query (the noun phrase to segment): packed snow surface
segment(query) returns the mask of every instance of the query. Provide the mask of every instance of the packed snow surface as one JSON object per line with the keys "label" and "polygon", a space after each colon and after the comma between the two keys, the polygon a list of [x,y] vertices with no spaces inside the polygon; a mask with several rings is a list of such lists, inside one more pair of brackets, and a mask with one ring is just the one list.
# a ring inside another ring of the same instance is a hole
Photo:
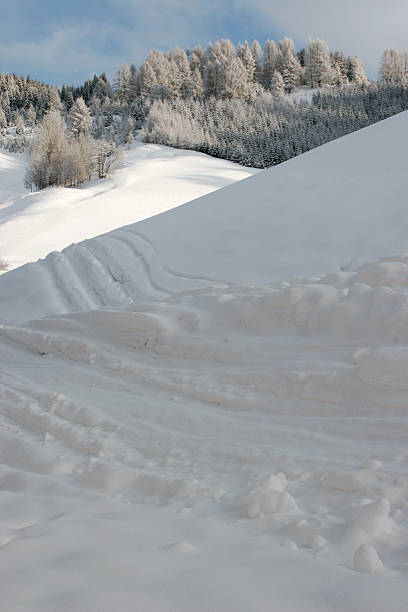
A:
{"label": "packed snow surface", "polygon": [[277,610],[281,612],[405,612],[408,595],[408,267],[404,168],[400,158],[408,117],[405,113],[160,216],[75,245],[0,277],[0,566],[2,605],[7,612],[35,611],[162,612]]}

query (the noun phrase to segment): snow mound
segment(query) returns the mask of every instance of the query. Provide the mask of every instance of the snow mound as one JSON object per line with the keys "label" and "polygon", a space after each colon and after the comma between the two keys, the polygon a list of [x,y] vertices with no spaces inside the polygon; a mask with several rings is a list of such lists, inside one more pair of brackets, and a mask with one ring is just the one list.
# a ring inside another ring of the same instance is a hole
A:
{"label": "snow mound", "polygon": [[378,535],[390,533],[392,530],[394,525],[393,521],[389,518],[390,506],[389,500],[385,498],[380,500],[365,504],[354,509],[352,516],[348,524],[352,530],[362,530],[372,535]]}
{"label": "snow mound", "polygon": [[384,569],[383,563],[378,556],[376,549],[370,545],[364,544],[357,550],[354,556],[354,560],[353,565],[354,569],[359,572],[369,574],[374,574],[379,572]]}

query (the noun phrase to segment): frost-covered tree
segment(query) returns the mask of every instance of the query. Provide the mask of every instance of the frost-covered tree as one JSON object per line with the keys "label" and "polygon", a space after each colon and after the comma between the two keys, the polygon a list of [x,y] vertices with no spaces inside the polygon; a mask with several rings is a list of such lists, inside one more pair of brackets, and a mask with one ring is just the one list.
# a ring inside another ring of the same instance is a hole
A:
{"label": "frost-covered tree", "polygon": [[40,124],[36,138],[33,143],[31,153],[29,165],[26,177],[26,184],[32,188],[42,189],[51,185],[60,185],[64,184],[65,178],[65,159],[67,151],[67,135],[65,122],[60,112],[56,110],[51,110],[44,118]]}
{"label": "frost-covered tree", "polygon": [[94,163],[98,178],[107,178],[112,167],[118,160],[120,155],[120,151],[113,141],[98,140],[94,151]]}
{"label": "frost-covered tree", "polygon": [[71,187],[91,178],[93,167],[93,153],[91,140],[87,138],[69,138],[64,119],[59,110],[50,110],[42,121],[32,145],[28,170],[26,176],[26,185],[39,190],[49,186],[60,186]]}
{"label": "frost-covered tree", "polygon": [[139,85],[139,77],[137,69],[135,65],[131,64],[129,69],[128,92],[128,96],[127,100],[128,104],[132,104],[135,99],[137,98]]}
{"label": "frost-covered tree", "polygon": [[349,77],[350,81],[357,85],[360,85],[368,82],[368,78],[363,64],[359,57],[356,56],[349,59]]}
{"label": "frost-covered tree", "polygon": [[345,56],[341,51],[335,51],[334,53],[330,53],[331,64],[335,74],[337,80],[336,84],[346,84],[349,79],[348,74],[349,70],[347,58]]}
{"label": "frost-covered tree", "polygon": [[280,53],[276,44],[273,40],[267,40],[264,46],[264,54],[263,77],[263,84],[267,89],[270,85],[273,75],[279,68]]}
{"label": "frost-covered tree", "polygon": [[202,77],[200,70],[198,66],[197,66],[192,69],[191,74],[191,96],[195,98],[201,98],[203,94],[204,90],[203,82]]}
{"label": "frost-covered tree", "polygon": [[30,105],[26,111],[25,115],[26,119],[26,123],[28,127],[32,128],[36,125],[37,114],[32,104],[30,104]]}
{"label": "frost-covered tree", "polygon": [[270,90],[272,94],[274,97],[278,97],[283,96],[283,95],[285,91],[285,85],[284,80],[280,72],[276,71],[275,72],[272,77],[270,86]]}
{"label": "frost-covered tree", "polygon": [[135,133],[135,123],[132,117],[128,115],[123,115],[121,123],[121,137],[120,139],[122,143],[130,143],[133,141]]}
{"label": "frost-covered tree", "polygon": [[395,49],[388,48],[383,53],[380,68],[380,79],[386,83],[400,83],[404,81],[405,75],[405,67],[401,56],[398,50],[394,48]]}
{"label": "frost-covered tree", "polygon": [[408,50],[404,50],[401,54],[402,64],[403,62],[404,76],[404,83],[407,83],[408,81]]}
{"label": "frost-covered tree", "polygon": [[177,71],[176,83],[178,88],[175,95],[179,94],[185,97],[192,95],[193,88],[191,71],[189,59],[188,58],[186,52],[178,47],[176,47],[173,53],[173,59],[175,63],[174,71]]}
{"label": "frost-covered tree", "polygon": [[326,42],[318,38],[315,40],[310,40],[307,48],[305,52],[305,80],[308,85],[312,87],[319,87],[333,82],[333,75],[329,50]]}
{"label": "frost-covered tree", "polygon": [[204,82],[205,92],[208,97],[213,96],[217,98],[246,98],[248,94],[248,73],[240,58],[237,56],[235,48],[231,41],[227,39],[217,41],[214,46],[210,45],[207,50],[207,62],[204,73]]}
{"label": "frost-covered tree", "polygon": [[379,120],[408,108],[408,88],[395,85],[368,83],[361,86],[323,89],[315,93],[310,103],[299,102],[276,98],[269,92],[264,91],[253,101],[234,99],[172,99],[154,102],[143,130],[143,137],[146,142],[155,142],[177,147],[190,148],[247,165],[261,168],[274,165],[338,137],[371,124]]}
{"label": "frost-covered tree", "polygon": [[142,96],[146,96],[150,95],[153,90],[155,86],[159,84],[154,70],[150,63],[146,60],[140,67],[139,72],[139,91]]}
{"label": "frost-covered tree", "polygon": [[263,53],[262,48],[258,40],[254,40],[251,46],[251,50],[255,61],[255,70],[254,77],[257,82],[262,83],[262,73],[263,69],[262,64],[262,59]]}
{"label": "frost-covered tree", "polygon": [[222,68],[223,82],[221,88],[220,95],[224,98],[233,98],[246,99],[248,96],[248,73],[240,58],[235,56],[230,59],[225,58],[222,62]]}
{"label": "frost-covered tree", "polygon": [[247,75],[247,81],[249,84],[253,82],[256,66],[256,62],[255,58],[247,41],[243,44],[239,43],[238,46],[238,56],[245,68]]}
{"label": "frost-covered tree", "polygon": [[70,113],[71,133],[76,137],[82,136],[90,133],[92,125],[92,121],[90,113],[82,97],[79,97],[75,102],[72,108]]}
{"label": "frost-covered tree", "polygon": [[292,39],[286,38],[279,43],[279,53],[280,51],[278,66],[280,72],[283,78],[285,89],[290,94],[299,82],[302,69],[298,58],[296,54],[296,49]]}
{"label": "frost-covered tree", "polygon": [[24,135],[25,131],[25,123],[23,118],[21,114],[19,112],[18,114],[15,123],[16,134],[21,136]]}
{"label": "frost-covered tree", "polygon": [[7,126],[7,121],[6,116],[2,108],[0,106],[0,130],[5,129]]}
{"label": "frost-covered tree", "polygon": [[112,85],[112,89],[115,96],[121,105],[126,104],[129,96],[129,90],[131,73],[129,68],[127,64],[123,63],[118,69],[115,74],[113,80]]}

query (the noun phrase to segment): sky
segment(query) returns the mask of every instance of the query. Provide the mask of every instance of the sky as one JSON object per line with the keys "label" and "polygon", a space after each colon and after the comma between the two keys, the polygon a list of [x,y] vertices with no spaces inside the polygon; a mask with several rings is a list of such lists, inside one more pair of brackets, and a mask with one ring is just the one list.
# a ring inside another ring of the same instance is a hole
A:
{"label": "sky", "polygon": [[309,38],[324,38],[332,50],[341,50],[347,55],[357,55],[361,57],[371,78],[376,78],[382,51],[389,46],[405,50],[408,46],[408,0],[149,0],[71,0],[67,2],[56,0],[0,0],[0,72],[12,72],[59,85],[63,83],[79,84],[96,73],[106,72],[110,78],[122,62],[140,64],[151,49],[156,48],[165,51],[178,45],[183,48],[200,44],[204,47],[220,38],[229,38],[235,43],[258,39],[262,44],[269,38],[277,41],[286,36],[292,37],[299,49],[306,45]]}

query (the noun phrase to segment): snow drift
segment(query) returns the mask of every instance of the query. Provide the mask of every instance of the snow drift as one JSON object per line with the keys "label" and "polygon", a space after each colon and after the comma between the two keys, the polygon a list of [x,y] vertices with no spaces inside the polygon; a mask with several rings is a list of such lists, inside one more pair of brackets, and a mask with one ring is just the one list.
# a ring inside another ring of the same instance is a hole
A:
{"label": "snow drift", "polygon": [[[213,282],[255,284],[263,284],[343,270],[355,270],[358,266],[407,249],[408,221],[405,208],[405,131],[408,121],[408,112],[402,114],[330,143],[278,166],[162,214],[79,245],[69,247],[60,255],[51,255],[44,261],[17,270],[0,279],[0,291],[3,296],[0,306],[0,319],[9,322],[23,321],[28,286],[30,294],[30,317],[96,307],[125,305],[133,298],[155,298],[189,288],[203,287]],[[137,193],[137,184],[132,184],[133,193]]]}
{"label": "snow drift", "polygon": [[408,454],[406,445],[408,372],[408,265],[405,202],[405,171],[401,155],[406,113],[157,217],[84,241],[0,277],[0,566],[3,600],[8,611],[97,610],[103,612],[140,609],[160,612],[202,610],[236,611],[276,609],[286,612],[405,611],[408,592]]}

